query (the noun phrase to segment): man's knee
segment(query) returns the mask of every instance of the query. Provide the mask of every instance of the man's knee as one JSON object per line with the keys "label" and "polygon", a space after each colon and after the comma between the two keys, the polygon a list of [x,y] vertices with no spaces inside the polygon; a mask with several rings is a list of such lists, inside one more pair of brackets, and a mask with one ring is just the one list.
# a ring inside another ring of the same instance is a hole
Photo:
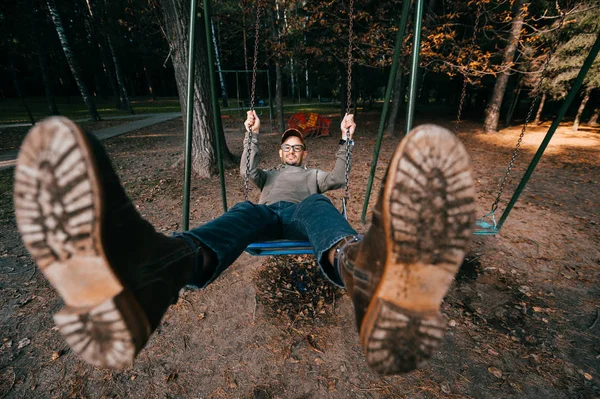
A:
{"label": "man's knee", "polygon": [[318,210],[322,210],[328,208],[335,209],[335,207],[330,200],[330,199],[322,194],[312,194],[297,205],[295,215],[305,215],[308,211],[308,213],[313,214]]}
{"label": "man's knee", "polygon": [[229,209],[229,212],[236,211],[245,211],[254,210],[259,206],[249,201],[242,201],[244,202],[239,202]]}

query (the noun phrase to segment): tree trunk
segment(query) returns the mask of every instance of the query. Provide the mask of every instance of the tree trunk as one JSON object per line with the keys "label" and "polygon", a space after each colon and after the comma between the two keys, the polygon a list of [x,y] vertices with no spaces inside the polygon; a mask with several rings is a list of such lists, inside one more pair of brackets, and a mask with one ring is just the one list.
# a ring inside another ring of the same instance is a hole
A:
{"label": "tree trunk", "polygon": [[65,83],[61,77],[59,75],[58,79],[63,93],[65,98],[65,102],[70,105],[71,103],[71,101],[68,89],[65,84]]}
{"label": "tree trunk", "polygon": [[547,94],[544,92],[541,97],[537,112],[536,111],[535,124],[539,125],[541,122],[541,118],[544,105],[546,100]]}
{"label": "tree trunk", "polygon": [[[226,166],[231,166],[234,160],[226,144],[222,130],[218,131],[213,122],[213,112],[210,89],[207,49],[203,26],[197,28],[194,90],[192,152],[192,169],[198,177],[209,177],[218,174],[215,133],[220,135],[223,159]],[[185,0],[160,0],[167,36],[172,53],[172,60],[181,106],[184,121],[186,120],[187,100],[188,45],[190,4]],[[197,24],[203,25],[202,19],[198,19]]]}
{"label": "tree trunk", "polygon": [[98,121],[101,119],[98,113],[94,102],[84,81],[80,66],[73,53],[70,45],[59,13],[56,4],[55,0],[46,0],[48,7],[64,53],[73,76],[84,102],[87,106],[88,112],[92,120]]}
{"label": "tree trunk", "polygon": [[[281,64],[279,57],[279,54],[274,54],[275,72],[276,76],[275,99],[277,127],[277,130],[281,133],[283,133],[285,126],[283,106],[283,80]],[[270,6],[271,22],[271,36],[273,41],[279,43],[279,34],[276,19],[276,11],[274,6]]]}
{"label": "tree trunk", "polygon": [[244,67],[246,72],[244,73],[247,91],[248,95],[248,99],[250,99],[250,94],[251,90],[250,87],[250,83],[248,73],[248,59],[247,40],[247,36],[245,19],[244,6],[242,2],[240,2],[240,6],[242,10],[243,41],[244,55]]}
{"label": "tree trunk", "polygon": [[145,65],[143,65],[144,74],[149,97],[151,101],[155,101],[156,99],[154,92],[152,81],[150,74],[147,69]]}
{"label": "tree trunk", "polygon": [[298,87],[297,88],[297,93],[298,103],[300,103],[302,102],[302,98],[299,81],[300,80],[299,75],[296,75],[295,79],[297,83]]}
{"label": "tree trunk", "polygon": [[294,67],[294,63],[293,56],[290,60],[290,76],[291,90],[291,94],[292,102],[295,102],[296,89],[295,74]]}
{"label": "tree trunk", "polygon": [[34,118],[29,107],[24,98],[20,83],[14,63],[12,57],[9,59],[11,74],[12,75],[14,88],[26,111],[29,117],[31,124],[33,125],[36,123]]}
{"label": "tree trunk", "polygon": [[308,102],[310,102],[310,98],[309,81],[309,69],[308,71],[307,61],[305,61],[305,82],[306,100]]}
{"label": "tree trunk", "polygon": [[107,44],[107,40],[103,33],[101,33],[96,37],[103,70],[105,76],[109,83],[112,95],[115,102],[115,109],[125,109],[119,89],[115,75],[114,69],[114,65],[111,58],[107,57],[105,50],[105,45]]}
{"label": "tree trunk", "polygon": [[48,105],[48,110],[50,115],[58,115],[60,114],[57,106],[52,83],[50,76],[48,62],[48,54],[46,51],[44,40],[44,36],[40,32],[40,27],[42,24],[39,14],[41,13],[37,10],[34,11],[33,30],[33,36],[35,39],[38,56],[38,59],[45,93]]}
{"label": "tree trunk", "polygon": [[598,124],[598,120],[600,115],[600,107],[597,107],[593,112],[587,124],[590,126],[595,126]]}
{"label": "tree trunk", "polygon": [[228,96],[221,65],[218,44],[215,32],[214,24],[211,20],[212,39],[215,53],[215,57],[217,65],[217,69],[219,76],[221,93],[222,95],[223,108],[228,108]]}
{"label": "tree trunk", "polygon": [[121,101],[122,108],[128,110],[130,114],[135,114],[134,110],[129,99],[123,76],[121,70],[119,62],[114,49],[110,35],[108,33],[107,38],[109,47],[115,69],[115,73],[119,90]]}
{"label": "tree trunk", "polygon": [[94,67],[93,76],[93,83],[94,85],[92,91],[92,95],[95,97],[101,97],[106,100],[106,96],[102,87],[99,72]]}
{"label": "tree trunk", "polygon": [[[501,107],[507,84],[509,76],[508,71],[501,71],[498,75],[490,102],[486,109],[486,115],[483,128],[484,132],[489,133],[496,132],[497,130]],[[518,45],[524,20],[524,9],[523,5],[528,3],[527,1],[515,0],[515,6],[516,14],[511,25],[511,31],[507,40],[508,44],[504,51],[502,68],[508,68],[513,62]]]}
{"label": "tree trunk", "polygon": [[347,83],[344,79],[347,75],[346,69],[343,63],[339,63],[340,79],[339,101],[340,109],[340,117],[343,118],[346,112],[347,104]]}
{"label": "tree trunk", "polygon": [[37,45],[38,55],[40,67],[44,88],[45,93],[48,104],[48,110],[51,115],[59,115],[60,113],[57,106],[49,71],[47,54],[45,50],[43,45],[40,44],[41,39],[38,35]]}
{"label": "tree trunk", "polygon": [[280,64],[278,60],[275,61],[276,82],[275,97],[275,101],[277,117],[277,127],[279,132],[283,133],[285,126],[284,114],[283,99],[283,78],[282,69]]}
{"label": "tree trunk", "polygon": [[[114,69],[110,67],[113,63],[108,63],[103,59],[102,64],[103,70],[111,88],[112,96],[116,102],[115,107],[117,109],[121,109],[125,108],[121,100],[121,95],[119,94],[119,90],[115,75],[113,70]],[[103,50],[99,45],[101,53]]]}
{"label": "tree trunk", "polygon": [[522,88],[522,80],[520,77],[517,86],[511,93],[509,104],[509,108],[507,111],[505,119],[505,126],[509,126],[511,124],[514,112],[518,104]]}
{"label": "tree trunk", "polygon": [[392,102],[388,112],[388,116],[385,129],[384,131],[386,135],[390,135],[394,136],[399,137],[403,135],[401,131],[396,131],[395,128],[400,107],[402,103],[403,87],[403,58],[398,60],[398,64],[396,76],[394,82]]}
{"label": "tree trunk", "polygon": [[590,97],[591,89],[586,89],[585,94],[584,92],[584,97],[578,109],[572,128],[572,130],[576,132],[578,129],[580,123],[581,117],[585,109],[585,107]]}

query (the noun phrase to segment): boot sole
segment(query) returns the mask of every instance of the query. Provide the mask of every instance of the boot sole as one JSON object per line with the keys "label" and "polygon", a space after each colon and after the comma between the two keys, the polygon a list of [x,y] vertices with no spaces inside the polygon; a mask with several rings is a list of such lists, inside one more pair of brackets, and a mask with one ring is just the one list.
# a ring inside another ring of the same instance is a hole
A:
{"label": "boot sole", "polygon": [[15,172],[14,197],[16,219],[23,242],[38,266],[64,301],[65,307],[54,315],[55,322],[70,347],[89,363],[100,367],[123,368],[129,365],[148,339],[149,325],[144,313],[134,297],[122,284],[108,261],[103,249],[102,238],[103,195],[98,172],[91,148],[84,134],[77,125],[65,118],[53,117],[40,122],[31,129],[21,147]]}
{"label": "boot sole", "polygon": [[392,158],[383,192],[383,215],[387,255],[383,273],[361,325],[361,341],[369,365],[381,374],[392,374],[409,371],[422,365],[438,348],[443,338],[446,322],[438,309],[458,270],[466,252],[475,216],[474,190],[469,157],[461,142],[449,130],[433,125],[423,125],[414,129],[403,141]]}

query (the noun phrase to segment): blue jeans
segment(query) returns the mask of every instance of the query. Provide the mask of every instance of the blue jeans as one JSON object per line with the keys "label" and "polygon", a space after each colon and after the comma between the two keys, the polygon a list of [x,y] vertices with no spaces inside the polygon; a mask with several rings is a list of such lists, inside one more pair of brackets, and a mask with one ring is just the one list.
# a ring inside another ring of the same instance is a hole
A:
{"label": "blue jeans", "polygon": [[299,203],[279,202],[270,205],[256,204],[247,201],[236,204],[225,214],[195,229],[177,234],[195,238],[215,253],[218,260],[217,269],[208,276],[194,276],[194,280],[199,287],[204,287],[212,282],[230,265],[239,257],[250,243],[280,239],[301,240],[309,240],[322,270],[329,280],[340,287],[344,285],[342,279],[327,258],[327,251],[343,238],[357,234],[328,198],[320,194],[314,194]]}

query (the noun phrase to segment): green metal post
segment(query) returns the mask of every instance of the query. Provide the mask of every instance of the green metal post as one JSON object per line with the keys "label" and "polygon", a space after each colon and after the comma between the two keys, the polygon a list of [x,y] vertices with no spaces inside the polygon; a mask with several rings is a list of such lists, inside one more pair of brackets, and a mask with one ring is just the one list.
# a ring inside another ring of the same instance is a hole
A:
{"label": "green metal post", "polygon": [[214,51],[212,37],[210,7],[210,0],[203,0],[206,37],[208,58],[209,73],[210,79],[211,96],[213,111],[213,116],[215,131],[215,139],[218,165],[221,189],[222,204],[224,212],[227,212],[227,206],[225,180],[220,137],[220,132],[222,129],[220,114],[220,110],[217,98],[217,92],[215,75],[216,73],[214,65]]}
{"label": "green metal post", "polygon": [[271,129],[272,132],[273,130],[273,124],[272,120],[273,116],[273,106],[271,93],[270,76],[269,70],[267,68],[267,81],[268,87],[269,107],[269,117]]}
{"label": "green metal post", "polygon": [[388,79],[384,102],[379,125],[378,135],[376,143],[367,187],[365,200],[363,206],[361,220],[363,224],[366,222],[366,216],[372,187],[383,136],[389,105],[393,87],[397,72],[399,55],[401,50],[410,8],[411,0],[404,0],[401,16],[399,21],[398,28],[390,73]]}
{"label": "green metal post", "polygon": [[187,99],[186,110],[185,142],[184,151],[184,189],[183,198],[182,221],[182,230],[186,232],[189,228],[189,215],[191,168],[192,135],[193,121],[193,115],[195,68],[195,42],[196,36],[195,32],[196,22],[196,15],[197,11],[196,0],[190,0],[190,13],[189,36],[188,61]]}
{"label": "green metal post", "polygon": [[497,227],[498,232],[501,229],[509,214],[524,188],[536,167],[552,137],[567,111],[572,101],[578,92],[585,77],[590,68],[597,56],[600,50],[600,34],[599,34],[575,81],[572,86],[558,113],[557,117],[553,122],[543,141],[537,151],[516,190],[508,204],[499,221]]}
{"label": "green metal post", "polygon": [[411,60],[411,64],[409,97],[407,107],[406,123],[405,132],[408,133],[412,128],[414,117],[415,107],[417,92],[417,78],[419,63],[419,59],[421,36],[423,5],[423,0],[416,0],[416,6],[414,24],[414,31],[412,55]]}

